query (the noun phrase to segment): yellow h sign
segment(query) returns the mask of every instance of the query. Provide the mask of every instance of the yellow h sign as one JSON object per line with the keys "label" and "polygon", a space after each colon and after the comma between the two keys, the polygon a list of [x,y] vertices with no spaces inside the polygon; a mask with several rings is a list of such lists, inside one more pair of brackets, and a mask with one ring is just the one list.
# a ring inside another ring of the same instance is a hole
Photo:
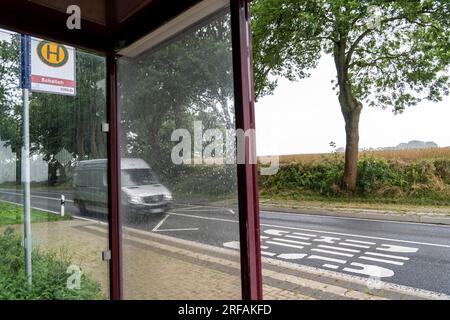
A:
{"label": "yellow h sign", "polygon": [[66,64],[68,60],[68,52],[65,46],[53,42],[45,41],[41,41],[37,47],[37,52],[39,59],[47,65],[54,67],[60,67]]}

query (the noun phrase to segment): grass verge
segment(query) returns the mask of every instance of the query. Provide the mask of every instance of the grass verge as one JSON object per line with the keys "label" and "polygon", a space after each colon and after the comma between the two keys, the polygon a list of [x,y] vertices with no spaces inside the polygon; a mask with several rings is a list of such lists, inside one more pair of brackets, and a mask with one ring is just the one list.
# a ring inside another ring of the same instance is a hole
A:
{"label": "grass verge", "polygon": [[[6,202],[0,200],[0,225],[4,225],[23,224],[23,207]],[[34,209],[31,209],[31,223],[46,222],[65,220],[69,220],[73,218],[68,213],[63,217],[55,214],[49,213]]]}

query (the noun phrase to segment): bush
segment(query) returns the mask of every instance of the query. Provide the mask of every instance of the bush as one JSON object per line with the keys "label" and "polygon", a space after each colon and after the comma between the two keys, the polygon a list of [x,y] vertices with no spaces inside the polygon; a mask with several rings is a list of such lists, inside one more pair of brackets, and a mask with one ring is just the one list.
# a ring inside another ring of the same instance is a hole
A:
{"label": "bush", "polygon": [[[380,196],[394,198],[406,198],[410,197],[436,199],[442,203],[450,204],[450,159],[428,160],[423,160],[412,163],[405,163],[398,160],[388,160],[366,157],[358,160],[358,171],[356,196],[365,197],[376,197]],[[337,196],[346,192],[341,188],[344,168],[344,160],[337,158],[332,159],[326,159],[307,164],[301,163],[282,165],[276,175],[270,176],[260,176],[260,187],[263,193],[269,193],[273,194],[297,191],[297,193],[314,193],[327,196]]]}
{"label": "bush", "polygon": [[46,299],[102,299],[100,284],[84,275],[81,276],[81,289],[69,289],[67,286],[67,279],[71,275],[67,273],[68,268],[71,264],[69,257],[63,253],[58,254],[55,252],[41,252],[37,249],[33,249],[32,258],[33,286],[29,289],[25,273],[24,250],[21,236],[10,227],[0,237],[0,281],[0,299],[37,299],[41,300]]}

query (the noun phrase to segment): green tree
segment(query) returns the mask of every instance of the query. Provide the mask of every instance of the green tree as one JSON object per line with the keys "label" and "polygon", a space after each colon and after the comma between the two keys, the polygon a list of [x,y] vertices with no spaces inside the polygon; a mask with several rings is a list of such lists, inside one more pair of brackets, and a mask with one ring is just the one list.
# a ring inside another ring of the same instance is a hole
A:
{"label": "green tree", "polygon": [[170,158],[172,146],[171,135],[176,128],[192,129],[194,120],[202,120],[205,129],[219,127],[234,128],[232,64],[230,26],[229,16],[225,16],[197,29],[192,33],[135,60],[121,59],[119,66],[119,102],[121,106],[122,155],[145,158],[159,174],[168,176],[180,166],[168,165],[172,162]]}
{"label": "green tree", "polygon": [[450,64],[450,2],[446,0],[255,0],[253,6],[252,16],[254,48],[255,92],[258,97],[271,93],[277,85],[275,78],[281,76],[295,81],[309,76],[308,71],[316,67],[322,54],[333,55],[336,68],[336,80],[334,88],[337,92],[339,103],[345,122],[346,137],[345,166],[342,184],[350,193],[356,189],[359,136],[359,118],[364,105],[383,108],[390,108],[397,113],[424,100],[439,101],[449,93],[448,68]]}
{"label": "green tree", "polygon": [[11,147],[12,152],[16,153],[16,184],[21,184],[21,159],[22,137],[22,103],[21,92],[19,88],[19,51],[20,37],[14,35],[10,41],[0,41],[0,139],[6,145],[0,145],[0,147],[7,146]]}

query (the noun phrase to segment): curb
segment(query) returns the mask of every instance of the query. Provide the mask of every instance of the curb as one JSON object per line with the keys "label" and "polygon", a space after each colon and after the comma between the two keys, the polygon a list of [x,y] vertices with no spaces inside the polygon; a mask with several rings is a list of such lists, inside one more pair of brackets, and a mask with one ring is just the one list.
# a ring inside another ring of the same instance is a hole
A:
{"label": "curb", "polygon": [[401,214],[390,211],[359,209],[335,209],[338,211],[332,211],[325,209],[316,207],[306,208],[288,208],[265,206],[261,206],[260,211],[284,212],[298,214],[302,214],[337,217],[354,218],[372,220],[380,220],[400,222],[421,223],[427,224],[450,225],[450,216],[441,216],[424,213],[410,213],[412,212]]}

